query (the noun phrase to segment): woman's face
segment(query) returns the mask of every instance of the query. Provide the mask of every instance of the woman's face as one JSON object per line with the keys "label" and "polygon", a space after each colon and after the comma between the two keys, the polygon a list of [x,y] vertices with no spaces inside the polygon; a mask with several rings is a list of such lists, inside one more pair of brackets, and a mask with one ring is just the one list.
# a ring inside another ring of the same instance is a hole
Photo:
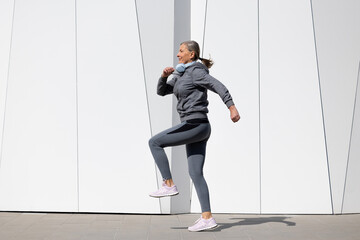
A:
{"label": "woman's face", "polygon": [[183,45],[180,45],[180,48],[178,53],[177,56],[179,60],[179,63],[183,63],[185,64],[191,62],[192,62],[192,57],[193,59],[195,54],[194,51],[192,51],[190,52],[185,44],[181,44]]}

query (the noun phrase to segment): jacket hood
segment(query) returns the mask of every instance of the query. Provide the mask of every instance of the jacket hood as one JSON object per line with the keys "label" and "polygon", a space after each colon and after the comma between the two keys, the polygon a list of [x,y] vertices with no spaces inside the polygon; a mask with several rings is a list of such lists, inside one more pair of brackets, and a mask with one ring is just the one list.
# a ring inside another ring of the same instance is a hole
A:
{"label": "jacket hood", "polygon": [[198,61],[196,62],[187,68],[188,69],[193,69],[198,68],[203,69],[208,73],[209,73],[209,69],[202,63]]}
{"label": "jacket hood", "polygon": [[[191,70],[198,69],[204,69],[208,74],[209,72],[209,70],[205,65],[200,62],[196,61],[196,62],[188,67],[187,67],[185,71],[189,70],[193,71]],[[180,76],[181,76],[185,73],[184,72],[180,73],[175,70],[175,72],[173,74]]]}

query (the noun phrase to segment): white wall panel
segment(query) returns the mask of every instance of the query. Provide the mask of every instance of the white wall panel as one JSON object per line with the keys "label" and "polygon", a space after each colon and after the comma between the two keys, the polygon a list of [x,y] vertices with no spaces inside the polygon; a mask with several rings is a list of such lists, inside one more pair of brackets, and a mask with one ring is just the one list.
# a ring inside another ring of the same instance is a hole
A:
{"label": "white wall panel", "polygon": [[191,1],[191,39],[197,41],[201,47],[200,51],[202,51],[203,43],[204,31],[206,15],[207,5],[207,0],[194,0],[196,1]]}
{"label": "white wall panel", "polygon": [[360,17],[359,13],[360,9],[360,1],[356,0],[348,0],[344,1],[334,0],[313,0],[313,10],[316,38],[319,66],[320,77],[324,112],[324,117],[327,142],[334,211],[336,213],[340,213],[342,204],[346,168],[348,153],[355,95],[356,82],[358,62],[360,58]]}
{"label": "white wall panel", "polygon": [[170,213],[201,212],[196,192],[190,184],[184,147],[168,148],[167,152],[175,181],[182,195],[161,200],[150,198],[147,193],[156,189],[161,180],[148,146],[149,137],[179,122],[175,98],[156,96],[156,84],[163,68],[177,63],[176,55],[180,42],[190,38],[197,41],[206,58],[211,54],[216,63],[209,73],[228,86],[242,119],[234,125],[229,117],[229,111],[216,94],[209,92],[209,116],[212,126],[212,135],[209,141],[204,173],[209,186],[212,212],[265,213],[360,213],[360,193],[359,189],[360,153],[360,91],[356,88],[359,80],[360,40],[360,2],[356,0],[300,0],[296,1],[276,0],[243,1],[229,0],[102,0],[0,0],[0,142],[0,211],[29,211]]}
{"label": "white wall panel", "polygon": [[8,0],[6,1],[0,1],[0,60],[0,168],[1,166],[1,146],[3,130],[3,124],[5,107],[6,95],[7,84],[8,74],[9,60],[12,24],[14,0]]}
{"label": "white wall panel", "polygon": [[260,94],[261,168],[261,195],[262,213],[332,213],[325,144],[317,69],[310,1],[283,1],[260,1]]}
{"label": "white wall panel", "polygon": [[[172,66],[173,59],[174,23],[174,1],[164,0],[155,0],[151,1],[145,0],[136,0],[140,34],[145,76],[147,96],[149,107],[149,113],[151,124],[151,133],[154,135],[172,126],[172,96],[162,97],[157,95],[157,83],[163,69],[167,66]],[[162,213],[170,213],[170,198],[162,198],[160,206]],[[158,186],[161,186],[162,180],[161,174],[156,167],[153,157],[147,160],[153,162],[154,166],[153,170],[157,172]],[[170,162],[171,160],[171,150],[166,148],[166,152]]]}
{"label": "white wall panel", "polygon": [[341,213],[360,213],[360,190],[359,186],[360,178],[359,172],[360,172],[360,113],[360,93],[359,89],[360,73],[360,61],[358,70],[356,96],[354,106],[354,113],[352,125],[352,129],[347,168],[342,207]]}
{"label": "white wall panel", "polygon": [[160,212],[158,201],[148,197],[148,193],[156,188],[156,177],[154,169],[154,165],[148,145],[148,140],[151,136],[139,37],[135,4],[133,0],[120,1],[112,0],[103,1],[95,0],[90,1],[79,0],[77,4],[78,28],[78,86],[79,108],[79,143],[80,211],[103,212],[129,212],[156,213]]}
{"label": "white wall panel", "polygon": [[0,177],[0,210],[53,211],[77,211],[76,147],[76,108],[75,61],[75,45],[74,2],[69,0],[61,1],[38,0],[34,1],[16,0],[15,13],[9,76],[2,157]]}
{"label": "white wall panel", "polygon": [[[205,163],[204,174],[209,186],[212,208],[213,212],[235,212],[260,213],[259,141],[259,120],[258,83],[257,2],[253,1],[240,1],[230,0],[224,1],[208,0],[207,19],[205,31],[204,57],[211,55],[215,62],[214,66],[210,70],[210,74],[221,81],[229,90],[242,118],[236,125],[231,121],[229,111],[218,95],[209,91],[209,117],[212,127],[212,135],[208,143],[207,156]],[[195,189],[193,189],[192,212],[200,211]],[[201,22],[201,18],[192,20]],[[194,30],[192,35],[196,36]]]}

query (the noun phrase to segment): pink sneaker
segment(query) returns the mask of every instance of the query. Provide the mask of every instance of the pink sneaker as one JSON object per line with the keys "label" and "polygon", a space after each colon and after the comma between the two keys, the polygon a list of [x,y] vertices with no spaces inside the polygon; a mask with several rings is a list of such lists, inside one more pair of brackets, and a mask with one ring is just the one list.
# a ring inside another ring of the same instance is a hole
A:
{"label": "pink sneaker", "polygon": [[164,183],[163,183],[161,188],[156,191],[149,194],[149,196],[156,198],[159,198],[169,196],[174,196],[178,194],[180,194],[179,193],[176,186],[169,187]]}
{"label": "pink sneaker", "polygon": [[214,229],[218,226],[214,218],[207,219],[203,219],[202,217],[198,219],[193,226],[189,227],[188,226],[188,230],[192,232],[196,232],[205,230],[209,230]]}

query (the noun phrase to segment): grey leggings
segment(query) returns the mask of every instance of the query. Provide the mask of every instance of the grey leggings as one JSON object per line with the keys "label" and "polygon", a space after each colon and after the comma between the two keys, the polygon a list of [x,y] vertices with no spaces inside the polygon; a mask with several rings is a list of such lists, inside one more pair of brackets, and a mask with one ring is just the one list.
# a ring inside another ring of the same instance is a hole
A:
{"label": "grey leggings", "polygon": [[203,212],[211,211],[210,206],[209,194],[208,187],[203,175],[203,169],[205,158],[207,140],[209,139],[211,132],[211,126],[207,121],[198,120],[190,121],[185,121],[178,125],[164,131],[154,136],[149,140],[149,144],[152,154],[164,180],[172,178],[169,165],[169,162],[164,150],[165,147],[181,145],[186,144],[186,148],[188,163],[189,174],[194,184],[200,203]]}

